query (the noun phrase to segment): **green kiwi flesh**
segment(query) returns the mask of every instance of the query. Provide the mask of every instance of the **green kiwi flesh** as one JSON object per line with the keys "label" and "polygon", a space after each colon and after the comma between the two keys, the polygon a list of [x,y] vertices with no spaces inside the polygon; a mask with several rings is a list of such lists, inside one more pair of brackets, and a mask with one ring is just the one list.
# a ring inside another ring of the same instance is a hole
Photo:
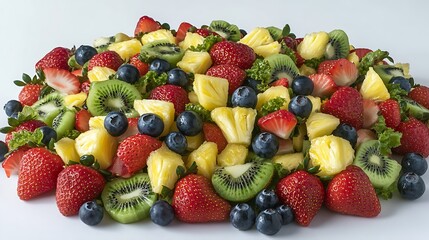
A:
{"label": "green kiwi flesh", "polygon": [[209,29],[217,33],[222,37],[228,40],[233,41],[239,41],[241,37],[241,33],[239,28],[235,25],[234,25],[222,20],[215,20],[213,21],[212,21],[209,27]]}
{"label": "green kiwi flesh", "polygon": [[278,27],[271,26],[270,27],[266,27],[266,28],[269,32],[272,38],[276,41],[280,40],[282,37],[282,29],[276,28]]}
{"label": "green kiwi flesh", "polygon": [[63,108],[64,106],[64,100],[62,95],[56,92],[47,95],[32,105],[32,108],[36,111],[38,115],[37,119],[42,121],[46,123],[47,125],[52,126],[52,122],[54,118],[58,115]]}
{"label": "green kiwi flesh", "polygon": [[158,59],[162,59],[168,62],[173,67],[181,60],[184,54],[184,51],[177,45],[164,40],[158,40],[160,41],[156,41],[145,44],[141,49],[141,56],[146,59],[151,60],[158,58]]}
{"label": "green kiwi flesh", "polygon": [[58,139],[62,138],[67,132],[74,129],[75,123],[75,118],[76,114],[75,111],[70,109],[65,108],[60,111],[60,113],[53,119],[52,123],[52,127],[57,133]]}
{"label": "green kiwi flesh", "polygon": [[281,78],[287,78],[289,82],[289,86],[291,86],[292,82],[293,79],[299,75],[299,70],[296,66],[294,62],[289,56],[282,54],[274,54],[264,59],[269,62],[269,64],[271,68],[271,81],[273,81],[277,80]]}
{"label": "green kiwi flesh", "polygon": [[104,207],[107,213],[115,220],[121,223],[133,223],[147,218],[149,215],[150,208],[156,200],[157,196],[152,190],[149,177],[147,173],[139,173],[128,179],[117,178],[106,184],[101,196]]}
{"label": "green kiwi flesh", "polygon": [[406,112],[412,116],[422,121],[426,121],[429,120],[429,109],[426,108],[420,104],[413,100],[408,98],[403,98],[403,101],[406,105]]}
{"label": "green kiwi flesh", "polygon": [[331,60],[343,58],[347,58],[348,55],[350,50],[349,41],[347,34],[342,30],[338,29],[332,31],[328,34],[330,39],[326,48],[325,55],[326,59],[331,59]]}
{"label": "green kiwi flesh", "polygon": [[385,83],[389,83],[392,77],[400,76],[404,77],[404,74],[403,69],[395,66],[389,65],[377,65],[373,67],[373,68],[383,81]]}

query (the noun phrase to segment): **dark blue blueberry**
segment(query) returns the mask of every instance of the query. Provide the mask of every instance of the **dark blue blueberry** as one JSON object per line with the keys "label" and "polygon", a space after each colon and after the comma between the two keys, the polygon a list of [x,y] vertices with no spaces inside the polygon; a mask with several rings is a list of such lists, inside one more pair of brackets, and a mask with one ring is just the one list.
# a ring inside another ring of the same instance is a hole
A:
{"label": "dark blue blueberry", "polygon": [[0,141],[0,162],[3,162],[5,158],[5,154],[8,153],[8,147],[6,143],[2,141]]}
{"label": "dark blue blueberry", "polygon": [[276,210],[282,217],[282,224],[285,225],[291,223],[293,221],[294,217],[292,210],[289,206],[285,205],[281,205],[277,207]]}
{"label": "dark blue blueberry", "polygon": [[128,126],[128,122],[127,117],[121,112],[113,111],[108,113],[104,120],[104,126],[108,133],[113,136],[119,136],[125,132],[127,130]]}
{"label": "dark blue blueberry", "polygon": [[260,211],[270,208],[274,208],[278,205],[279,201],[279,200],[274,190],[263,189],[261,192],[259,192],[255,199],[255,203],[259,210],[262,210]]}
{"label": "dark blue blueberry", "polygon": [[398,190],[402,198],[410,200],[414,200],[419,198],[424,194],[425,190],[425,184],[423,180],[420,176],[415,173],[411,172],[407,172],[402,175],[399,179],[397,184]]}
{"label": "dark blue blueberry", "polygon": [[152,61],[149,67],[149,70],[154,71],[158,74],[160,74],[169,70],[170,70],[170,65],[167,61],[160,59],[156,59]]}
{"label": "dark blue blueberry", "polygon": [[103,208],[94,201],[89,201],[87,202],[86,202],[80,207],[79,212],[79,217],[81,221],[88,225],[93,226],[98,224],[102,221],[104,214]]}
{"label": "dark blue blueberry", "polygon": [[239,203],[231,210],[230,215],[230,221],[233,226],[238,229],[243,231],[251,229],[255,223],[255,220],[256,216],[254,210],[246,203]]}
{"label": "dark blue blueberry", "polygon": [[14,114],[17,113],[21,112],[23,108],[22,104],[19,101],[15,100],[9,100],[4,106],[4,110],[7,116],[10,117]]}
{"label": "dark blue blueberry", "polygon": [[171,223],[174,219],[174,211],[171,205],[167,202],[163,200],[157,200],[150,209],[150,217],[152,221],[153,222],[158,225],[162,226],[166,226]]}
{"label": "dark blue blueberry", "polygon": [[171,132],[166,136],[165,141],[165,142],[168,148],[173,151],[179,154],[182,154],[186,152],[187,146],[187,140],[185,136],[182,133],[178,132]]}
{"label": "dark blue blueberry", "polygon": [[233,107],[238,107],[255,108],[257,103],[257,97],[256,93],[251,87],[245,86],[241,86],[234,91],[231,97],[231,102]]}
{"label": "dark blue blueberry", "polygon": [[187,85],[189,81],[187,74],[181,69],[179,68],[174,68],[169,71],[168,74],[167,82],[170,84],[179,86],[183,87],[187,86]]}
{"label": "dark blue blueberry", "polygon": [[389,83],[394,84],[399,84],[400,88],[401,88],[407,92],[407,93],[410,92],[411,88],[411,84],[410,81],[405,78],[401,76],[395,76],[397,77],[392,77]]}
{"label": "dark blue blueberry", "polygon": [[349,141],[352,147],[355,147],[357,140],[358,137],[357,132],[355,128],[347,124],[343,123],[337,126],[337,128],[333,131],[332,135],[336,136],[340,137]]}
{"label": "dark blue blueberry", "polygon": [[98,53],[97,51],[94,47],[86,45],[81,45],[80,47],[76,49],[75,55],[75,59],[78,64],[82,66],[94,56]]}
{"label": "dark blue blueberry", "polygon": [[277,137],[274,135],[270,133],[266,132],[262,132],[255,136],[252,142],[252,149],[254,153],[260,157],[265,158],[272,158],[277,152],[279,147],[279,143]]}
{"label": "dark blue blueberry", "polygon": [[426,159],[420,154],[416,153],[407,153],[402,159],[401,163],[403,172],[413,172],[420,176],[421,176],[426,172],[428,168],[428,164]]}
{"label": "dark blue blueberry", "polygon": [[137,126],[138,130],[141,134],[145,134],[153,137],[157,137],[161,135],[161,134],[164,130],[164,125],[163,121],[160,116],[157,115],[152,113],[145,113],[139,117]]}
{"label": "dark blue blueberry", "polygon": [[298,77],[294,78],[292,82],[291,87],[293,91],[296,95],[311,95],[312,91],[313,93],[314,86],[313,81],[309,78],[306,76],[296,76]]}
{"label": "dark blue blueberry", "polygon": [[139,70],[134,66],[130,64],[124,64],[119,67],[116,73],[116,78],[123,81],[128,83],[133,84],[137,82],[140,76]]}
{"label": "dark blue blueberry", "polygon": [[293,97],[289,103],[288,108],[289,111],[291,112],[296,116],[303,118],[307,118],[310,114],[312,110],[312,103],[309,98],[305,97],[307,96],[298,95],[294,97]]}
{"label": "dark blue blueberry", "polygon": [[258,215],[255,222],[257,230],[262,233],[268,235],[273,235],[279,232],[282,226],[282,221],[283,221],[281,216],[276,210],[272,209],[266,209],[258,214]]}
{"label": "dark blue blueberry", "polygon": [[192,111],[185,111],[181,113],[180,113],[176,120],[176,125],[180,132],[184,134],[186,136],[194,136],[201,132],[202,130],[203,122],[200,116],[194,112]]}
{"label": "dark blue blueberry", "polygon": [[52,138],[54,140],[54,143],[57,139],[57,132],[55,130],[48,126],[43,126],[39,128],[43,135],[42,142],[44,145],[48,146]]}
{"label": "dark blue blueberry", "polygon": [[246,78],[243,84],[243,85],[251,87],[256,93],[260,93],[260,92],[257,87],[261,82],[261,81],[250,78]]}

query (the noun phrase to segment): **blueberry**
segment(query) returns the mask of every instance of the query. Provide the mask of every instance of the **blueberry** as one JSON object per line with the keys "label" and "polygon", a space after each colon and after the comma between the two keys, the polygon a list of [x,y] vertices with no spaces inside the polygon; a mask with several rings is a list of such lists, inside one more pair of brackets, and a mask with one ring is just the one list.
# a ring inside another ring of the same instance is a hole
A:
{"label": "blueberry", "polygon": [[178,68],[174,68],[169,71],[168,74],[167,82],[170,84],[179,86],[184,87],[188,84],[189,80],[187,75],[182,69]]}
{"label": "blueberry", "polygon": [[87,202],[86,202],[80,207],[79,212],[79,217],[81,221],[88,225],[93,226],[98,224],[102,221],[104,214],[103,208],[94,201],[89,201]]}
{"label": "blueberry", "polygon": [[255,108],[257,103],[257,97],[256,93],[251,87],[245,86],[241,86],[234,91],[231,97],[231,102],[233,107],[238,107]]}
{"label": "blueberry", "polygon": [[243,84],[244,85],[252,88],[255,92],[256,93],[260,93],[260,92],[257,87],[261,82],[261,81],[250,78],[246,78]]}
{"label": "blueberry", "polygon": [[255,199],[255,203],[259,210],[264,210],[270,208],[275,208],[279,202],[279,200],[277,196],[274,191],[274,190],[263,189],[261,192],[259,192]]}
{"label": "blueberry", "polygon": [[157,115],[152,113],[145,113],[139,117],[137,126],[138,130],[141,134],[145,134],[153,137],[157,137],[161,135],[161,134],[164,130],[164,125],[163,121],[160,116]]}
{"label": "blueberry", "polygon": [[255,136],[252,142],[252,149],[254,153],[260,157],[265,158],[272,158],[277,152],[279,147],[279,143],[277,137],[274,135],[270,133],[266,132],[262,132]]}
{"label": "blueberry", "polygon": [[21,112],[23,108],[22,104],[19,101],[15,100],[9,100],[4,106],[4,110],[7,116],[10,117],[14,114],[17,113]]}
{"label": "blueberry", "polygon": [[395,76],[397,77],[392,77],[389,83],[394,84],[399,84],[400,88],[401,88],[407,92],[407,93],[410,92],[411,88],[411,84],[410,81],[405,78],[401,76]]}
{"label": "blueberry", "polygon": [[303,118],[307,118],[310,114],[312,110],[312,103],[308,97],[301,95],[296,95],[298,96],[294,96],[289,103],[288,108],[288,110],[294,114],[296,116]]}
{"label": "blueberry", "polygon": [[75,59],[78,64],[82,66],[94,56],[98,53],[97,51],[94,47],[86,45],[81,45],[80,47],[76,49],[75,55]]}
{"label": "blueberry", "polygon": [[239,203],[231,210],[230,215],[230,221],[233,226],[238,229],[243,231],[251,229],[255,223],[255,220],[256,216],[254,210],[246,203]]}
{"label": "blueberry", "polygon": [[285,225],[291,223],[293,221],[294,217],[292,210],[289,206],[285,205],[281,205],[277,207],[276,210],[282,217],[282,224]]}
{"label": "blueberry", "polygon": [[154,71],[158,74],[160,74],[164,72],[166,72],[170,69],[170,65],[167,61],[160,59],[156,59],[152,61],[149,67],[149,70]]}
{"label": "blueberry", "polygon": [[153,222],[158,225],[162,226],[166,226],[171,223],[174,219],[174,211],[171,205],[167,202],[163,200],[157,200],[150,209],[150,217],[152,221]]}
{"label": "blueberry", "polygon": [[352,147],[354,148],[357,142],[357,138],[358,138],[357,132],[355,128],[347,124],[343,123],[337,126],[337,127],[333,132],[332,134],[335,136],[340,137],[349,141]]}
{"label": "blueberry", "polygon": [[407,153],[402,159],[401,163],[403,172],[413,172],[420,176],[422,176],[427,170],[428,166],[427,161],[421,154],[415,153]]}
{"label": "blueberry", "polygon": [[187,140],[185,136],[182,133],[178,132],[171,132],[166,136],[165,141],[165,142],[168,148],[173,151],[179,154],[182,154],[186,152],[187,146]]}
{"label": "blueberry", "polygon": [[397,186],[400,194],[404,199],[413,200],[420,198],[424,193],[425,191],[425,184],[423,180],[420,176],[415,173],[411,172],[406,172],[408,173],[405,173],[399,178]]}
{"label": "blueberry", "polygon": [[282,226],[282,218],[281,216],[276,210],[272,209],[266,209],[258,214],[258,215],[255,222],[257,230],[262,233],[268,235],[273,235],[279,232]]}
{"label": "blueberry", "polygon": [[128,126],[128,122],[127,117],[121,112],[113,111],[108,113],[104,120],[104,126],[108,133],[112,136],[119,136],[125,132],[127,130]]}
{"label": "blueberry", "polygon": [[184,134],[186,136],[194,136],[201,132],[202,130],[203,122],[200,116],[194,112],[192,111],[185,111],[181,113],[180,113],[176,120],[176,125],[180,132]]}
{"label": "blueberry", "polygon": [[0,141],[0,162],[3,162],[5,158],[5,154],[8,153],[8,147],[6,143],[2,141]]}
{"label": "blueberry", "polygon": [[309,95],[313,92],[314,86],[313,81],[309,78],[306,76],[297,76],[297,77],[293,79],[291,86],[291,87],[293,91],[296,95]]}
{"label": "blueberry", "polygon": [[43,135],[42,142],[44,145],[48,146],[52,138],[54,140],[54,143],[57,139],[57,132],[55,130],[48,126],[43,126],[39,128]]}
{"label": "blueberry", "polygon": [[116,73],[116,78],[123,81],[128,83],[133,84],[137,82],[140,76],[139,70],[134,66],[130,64],[124,64],[119,67]]}

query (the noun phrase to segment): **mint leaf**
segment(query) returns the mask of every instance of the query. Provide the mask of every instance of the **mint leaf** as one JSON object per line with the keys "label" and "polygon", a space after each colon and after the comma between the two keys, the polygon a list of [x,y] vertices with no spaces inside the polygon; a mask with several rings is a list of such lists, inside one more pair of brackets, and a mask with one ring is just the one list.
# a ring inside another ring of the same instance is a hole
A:
{"label": "mint leaf", "polygon": [[260,116],[264,116],[270,113],[274,112],[278,110],[283,106],[286,101],[286,99],[281,97],[278,97],[271,99],[262,105],[260,112]]}
{"label": "mint leaf", "polygon": [[222,37],[221,37],[217,35],[210,35],[204,39],[203,43],[196,46],[192,46],[188,49],[195,52],[208,52],[215,43],[222,41]]}
{"label": "mint leaf", "polygon": [[203,106],[198,103],[189,103],[185,105],[185,110],[190,111],[192,111],[196,113],[201,117],[204,122],[212,122],[211,116],[211,112],[203,107]]}
{"label": "mint leaf", "polygon": [[271,81],[271,70],[272,70],[268,62],[264,60],[260,59],[256,59],[251,68],[247,70],[246,71],[247,76],[255,80],[261,81],[262,82],[258,84],[257,88],[261,91],[265,91],[269,87],[268,85]]}
{"label": "mint leaf", "polygon": [[386,126],[384,117],[380,115],[377,120],[377,121],[372,128],[372,129],[376,131],[380,145],[380,153],[384,155],[388,155],[392,153],[390,148],[398,147],[400,144],[400,140],[402,136],[402,133],[396,131]]}

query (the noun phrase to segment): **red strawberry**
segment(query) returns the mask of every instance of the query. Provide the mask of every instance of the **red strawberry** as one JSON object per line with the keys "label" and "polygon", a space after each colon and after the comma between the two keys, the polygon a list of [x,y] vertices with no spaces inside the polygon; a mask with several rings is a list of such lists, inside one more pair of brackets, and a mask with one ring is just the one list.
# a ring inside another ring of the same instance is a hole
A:
{"label": "red strawberry", "polygon": [[375,140],[377,139],[377,135],[372,130],[366,129],[360,129],[356,131],[358,136],[357,142],[355,148],[356,149],[358,148],[361,143],[371,140]]}
{"label": "red strawberry", "polygon": [[57,155],[44,148],[33,148],[27,151],[26,151],[22,158],[18,176],[18,184],[17,191],[18,195],[21,200],[28,200],[55,189],[58,175],[63,169],[64,164],[61,158]]}
{"label": "red strawberry", "polygon": [[341,122],[346,123],[352,126],[357,130],[363,127],[363,99],[359,92],[355,89],[350,87],[341,87],[333,94],[329,100],[322,105],[322,112],[330,114],[335,116],[340,119]]}
{"label": "red strawberry", "polygon": [[396,130],[402,133],[401,141],[401,145],[398,147],[393,149],[395,153],[397,153],[401,155],[405,155],[407,153],[419,153],[426,158],[429,156],[429,130],[427,126],[418,120],[414,118],[410,118],[408,121],[402,122],[397,126]]}
{"label": "red strawberry", "polygon": [[322,206],[324,198],[324,188],[322,183],[318,177],[302,170],[299,170],[285,177],[279,181],[276,187],[276,193],[282,203],[291,207],[295,217],[295,221],[300,225],[304,226],[308,226],[314,217]]}
{"label": "red strawberry", "polygon": [[301,67],[305,62],[305,60],[298,52],[294,52],[295,54],[296,59],[297,59],[296,63],[297,67]]}
{"label": "red strawberry", "polygon": [[357,48],[355,49],[350,51],[350,53],[351,53],[355,52],[356,54],[359,58],[359,60],[361,59],[367,54],[371,52],[372,52],[372,50],[365,48]]}
{"label": "red strawberry", "polygon": [[188,31],[193,25],[187,22],[182,22],[179,26],[176,35],[176,41],[179,42],[183,41],[185,38]]}
{"label": "red strawberry", "polygon": [[336,60],[326,60],[319,64],[318,69],[318,73],[323,73],[329,75],[331,75],[336,85],[341,86],[348,86],[355,82],[358,76],[358,69],[353,63],[346,59],[338,59]]}
{"label": "red strawberry", "polygon": [[179,86],[167,84],[165,85],[159,86],[152,90],[150,94],[150,99],[161,100],[170,102],[174,104],[175,112],[176,117],[178,115],[185,110],[185,105],[189,103],[189,100],[187,91]]}
{"label": "red strawberry", "polygon": [[124,141],[123,140],[130,136],[138,134],[139,132],[137,127],[138,121],[139,118],[137,117],[133,118],[128,118],[128,126],[127,130],[123,134],[118,137],[117,136],[118,142]]}
{"label": "red strawberry", "polygon": [[45,76],[45,80],[47,84],[48,85],[54,89],[62,93],[69,94],[76,94],[80,92],[80,82],[78,78],[67,70],[51,68],[45,68],[44,71]]}
{"label": "red strawberry", "polygon": [[91,117],[91,115],[88,110],[84,109],[82,109],[78,111],[75,116],[75,129],[81,132],[84,132],[89,130],[89,120]]}
{"label": "red strawberry", "polygon": [[380,110],[379,106],[373,100],[369,99],[364,99],[363,102],[363,128],[369,129],[376,123],[378,118],[378,114]]}
{"label": "red strawberry", "polygon": [[83,76],[82,73],[82,69],[75,69],[77,70],[73,70],[71,73],[77,77],[82,77]]}
{"label": "red strawberry", "polygon": [[100,195],[105,185],[105,180],[101,174],[94,169],[79,164],[75,164],[67,167],[59,173],[56,188],[56,200],[57,206],[61,214],[68,216],[76,215],[78,213],[79,209],[83,203],[93,200]]}
{"label": "red strawberry", "polygon": [[198,29],[194,32],[205,38],[206,37],[211,36],[209,35],[214,35],[219,36],[219,34],[215,32],[210,30],[211,29],[205,28],[200,28]]}
{"label": "red strawberry", "polygon": [[38,99],[42,88],[44,86],[37,84],[26,84],[21,90],[18,96],[18,100],[24,105],[29,106],[33,105]]}
{"label": "red strawberry", "polygon": [[294,114],[286,110],[278,110],[265,116],[261,117],[258,121],[258,125],[261,130],[266,131],[272,133],[280,138],[284,139],[288,139],[297,124],[297,120]]}
{"label": "red strawberry", "polygon": [[8,142],[12,139],[13,135],[14,132],[18,132],[24,130],[32,132],[38,128],[42,126],[46,126],[47,125],[43,122],[39,120],[29,120],[24,122],[23,122],[19,125],[11,132],[8,133],[5,138],[5,141],[8,145]]}
{"label": "red strawberry", "polygon": [[317,97],[321,97],[322,98],[331,96],[337,89],[337,85],[335,83],[333,79],[330,75],[322,74],[313,74],[308,76],[313,82],[314,86],[313,92],[312,95]]}
{"label": "red strawberry", "polygon": [[256,56],[252,48],[244,44],[234,42],[230,41],[222,41],[213,45],[210,51],[210,55],[213,61],[214,65],[227,64],[238,66],[242,69],[246,69],[250,68],[255,60]]}
{"label": "red strawberry", "polygon": [[145,75],[148,71],[149,69],[149,65],[146,63],[141,61],[138,56],[140,55],[139,53],[130,58],[129,63],[134,66],[139,70],[140,76],[141,76]]}
{"label": "red strawberry", "polygon": [[283,86],[287,88],[289,87],[289,80],[286,78],[281,78],[277,80],[271,83],[270,82],[270,86]]}
{"label": "red strawberry", "polygon": [[297,43],[295,39],[289,36],[285,36],[287,37],[283,37],[283,39],[282,39],[286,45],[286,46],[295,51],[298,49],[296,49],[298,44]]}
{"label": "red strawberry", "polygon": [[178,220],[189,223],[219,222],[228,220],[231,207],[228,202],[217,195],[212,185],[210,180],[200,175],[190,174],[181,179],[177,182],[173,196],[172,205]]}
{"label": "red strawberry", "polygon": [[332,211],[344,214],[365,217],[376,217],[381,211],[381,206],[376,193],[366,173],[360,168],[354,165],[350,165],[344,170],[337,174],[330,182],[327,187],[325,203],[326,207]]}
{"label": "red strawberry", "polygon": [[119,54],[114,51],[104,51],[106,52],[99,53],[91,58],[89,61],[88,67],[88,71],[92,70],[92,68],[96,66],[103,67],[107,67],[113,70],[117,71],[117,70],[123,63],[123,61]]}
{"label": "red strawberry", "polygon": [[49,52],[41,59],[36,63],[35,68],[44,70],[46,68],[53,68],[60,69],[69,70],[68,61],[71,53],[69,49],[61,47],[56,47],[58,48],[55,48]]}
{"label": "red strawberry", "polygon": [[134,173],[140,170],[146,166],[146,162],[151,152],[156,150],[161,147],[162,142],[152,137],[147,135],[137,134],[138,135],[133,135],[123,140],[119,145],[111,167],[108,169],[114,174],[123,177],[130,177]]}
{"label": "red strawberry", "polygon": [[80,88],[81,92],[87,93],[88,95],[90,87],[91,86],[91,82],[89,81],[85,81],[81,83]]}
{"label": "red strawberry", "polygon": [[218,151],[219,153],[222,152],[228,143],[221,130],[215,123],[208,123],[206,121],[203,125],[204,140],[206,141],[213,142],[217,144]]}
{"label": "red strawberry", "polygon": [[221,64],[223,65],[219,65],[213,66],[207,70],[206,75],[217,77],[219,77],[227,79],[229,83],[228,93],[231,95],[236,89],[242,85],[246,77],[246,72],[240,68],[236,66],[227,64]]}
{"label": "red strawberry", "polygon": [[6,158],[2,163],[2,167],[4,168],[5,173],[8,178],[12,175],[18,174],[21,163],[22,158],[27,150],[30,148],[26,146],[23,146],[9,154]]}
{"label": "red strawberry", "polygon": [[419,87],[415,87],[412,91],[411,90],[408,96],[412,99],[426,108],[428,108],[429,110],[429,88],[425,86],[417,86]]}
{"label": "red strawberry", "polygon": [[281,154],[293,153],[294,151],[292,139],[283,139],[279,138],[278,140],[279,144],[279,147],[277,152],[276,155]]}
{"label": "red strawberry", "polygon": [[379,104],[380,111],[383,116],[385,120],[386,126],[394,129],[400,124],[401,120],[400,106],[399,106],[398,102],[392,99],[389,99]]}
{"label": "red strawberry", "polygon": [[147,16],[142,16],[137,23],[136,27],[134,31],[134,35],[136,36],[140,34],[141,33],[146,33],[154,31],[161,29],[161,25],[156,21],[152,18]]}

